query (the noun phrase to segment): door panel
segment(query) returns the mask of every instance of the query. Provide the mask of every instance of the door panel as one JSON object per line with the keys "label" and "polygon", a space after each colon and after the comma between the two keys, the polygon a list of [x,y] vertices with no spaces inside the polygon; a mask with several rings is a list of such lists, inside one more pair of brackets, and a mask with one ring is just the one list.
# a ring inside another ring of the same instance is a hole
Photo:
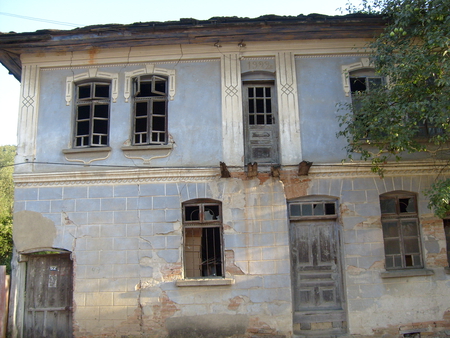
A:
{"label": "door panel", "polygon": [[27,266],[25,307],[25,319],[24,336],[31,338],[46,337],[59,338],[72,337],[72,262],[69,254],[47,254],[45,255],[30,255],[28,259]]}
{"label": "door panel", "polygon": [[339,232],[335,221],[317,220],[319,221],[305,221],[291,222],[291,252],[293,280],[294,323],[299,324],[300,330],[296,329],[298,334],[311,335],[318,334],[317,330],[311,330],[311,323],[323,323],[320,330],[322,334],[336,334],[345,330],[345,314],[343,306],[342,287],[342,280],[339,247]]}
{"label": "door panel", "polygon": [[250,163],[256,162],[260,164],[279,163],[278,146],[278,138],[277,109],[275,88],[273,84],[248,84],[244,85],[244,110],[245,142],[245,158],[246,163]]}

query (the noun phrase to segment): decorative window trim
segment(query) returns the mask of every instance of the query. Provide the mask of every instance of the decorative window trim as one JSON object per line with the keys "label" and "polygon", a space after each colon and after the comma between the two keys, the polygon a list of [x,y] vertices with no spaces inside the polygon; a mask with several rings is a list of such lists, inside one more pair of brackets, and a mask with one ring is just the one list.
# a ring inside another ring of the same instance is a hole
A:
{"label": "decorative window trim", "polygon": [[342,83],[346,98],[350,96],[351,89],[350,84],[350,72],[361,69],[368,68],[373,68],[373,66],[370,62],[369,58],[361,58],[359,62],[341,66],[342,74]]}
{"label": "decorative window trim", "polygon": [[111,81],[111,94],[112,102],[116,103],[118,96],[118,73],[111,73],[99,71],[98,67],[88,70],[87,72],[67,77],[66,80],[66,105],[68,106],[73,99],[74,87],[74,83],[76,83],[91,79],[107,80]]}
{"label": "decorative window trim", "polygon": [[132,79],[139,76],[144,75],[159,75],[167,77],[169,83],[168,92],[169,100],[173,101],[175,94],[175,77],[176,71],[168,69],[154,67],[156,66],[152,64],[148,64],[143,68],[129,72],[125,72],[125,77],[124,94],[125,102],[129,102],[129,100],[132,94],[133,89],[132,88]]}

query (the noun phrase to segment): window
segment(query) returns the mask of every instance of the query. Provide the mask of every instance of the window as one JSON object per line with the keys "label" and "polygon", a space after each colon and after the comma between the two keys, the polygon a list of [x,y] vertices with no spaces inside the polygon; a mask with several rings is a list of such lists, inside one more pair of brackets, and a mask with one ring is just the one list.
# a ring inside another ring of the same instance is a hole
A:
{"label": "window", "polygon": [[134,120],[133,145],[158,145],[167,144],[168,139],[167,130],[167,117],[168,95],[167,79],[160,76],[151,75],[138,77],[134,79]]}
{"label": "window", "polygon": [[244,123],[245,163],[272,164],[279,163],[279,139],[277,101],[277,96],[275,84],[272,73],[260,72],[254,72],[252,73],[243,75],[243,99]]}
{"label": "window", "polygon": [[450,219],[445,219],[443,220],[444,226],[444,230],[446,239],[447,255],[447,260],[449,267],[450,265]]}
{"label": "window", "polygon": [[106,82],[89,82],[76,85],[76,113],[74,146],[79,148],[82,147],[90,147],[107,146],[109,141],[108,139],[110,100],[110,83]]}
{"label": "window", "polygon": [[290,219],[321,218],[319,219],[327,218],[337,218],[336,206],[336,202],[326,201],[315,201],[313,202],[295,202],[289,204]]}
{"label": "window", "polygon": [[417,209],[416,195],[408,192],[395,192],[380,195],[381,217],[385,251],[386,269],[398,269],[423,268],[421,249],[420,233]]}
{"label": "window", "polygon": [[196,200],[183,203],[183,219],[184,241],[184,270],[186,278],[194,278],[224,276],[222,233],[221,203],[213,200]]}

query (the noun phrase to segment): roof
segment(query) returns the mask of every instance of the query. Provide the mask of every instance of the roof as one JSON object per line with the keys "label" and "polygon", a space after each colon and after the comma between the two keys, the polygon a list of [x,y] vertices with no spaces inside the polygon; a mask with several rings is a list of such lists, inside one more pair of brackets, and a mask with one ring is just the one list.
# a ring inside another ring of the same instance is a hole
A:
{"label": "roof", "polygon": [[256,18],[222,17],[214,17],[208,20],[182,19],[178,21],[134,23],[125,25],[119,24],[112,24],[88,26],[69,30],[42,30],[26,33],[0,33],[0,62],[20,81],[21,67],[20,55],[24,53],[36,53],[78,51],[89,50],[93,48],[108,48],[181,44],[222,43],[231,42],[300,40],[305,39],[367,38],[372,38],[381,32],[384,27],[384,21],[379,15],[353,14],[342,16],[328,16],[317,14],[286,16],[267,15]]}

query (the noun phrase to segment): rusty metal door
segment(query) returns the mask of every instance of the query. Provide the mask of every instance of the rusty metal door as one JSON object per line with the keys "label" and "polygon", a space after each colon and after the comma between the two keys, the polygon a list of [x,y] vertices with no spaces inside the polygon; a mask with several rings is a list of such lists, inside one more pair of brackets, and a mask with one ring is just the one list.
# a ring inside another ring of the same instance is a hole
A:
{"label": "rusty metal door", "polygon": [[297,326],[296,334],[301,334],[306,336],[319,334],[332,335],[344,332],[346,324],[345,313],[343,305],[342,280],[339,246],[339,235],[337,224],[334,220],[318,220],[316,221],[305,221],[291,222],[291,252],[293,279],[294,322]]}
{"label": "rusty metal door", "polygon": [[267,81],[265,82],[245,83],[244,88],[244,115],[245,137],[245,163],[256,162],[259,164],[279,164],[278,138],[279,139],[277,108],[275,87],[273,82]]}
{"label": "rusty metal door", "polygon": [[46,337],[59,338],[72,337],[72,262],[70,258],[70,254],[42,254],[40,255],[30,255],[27,264],[27,270],[25,295],[25,304],[24,337],[31,338],[41,338]]}

